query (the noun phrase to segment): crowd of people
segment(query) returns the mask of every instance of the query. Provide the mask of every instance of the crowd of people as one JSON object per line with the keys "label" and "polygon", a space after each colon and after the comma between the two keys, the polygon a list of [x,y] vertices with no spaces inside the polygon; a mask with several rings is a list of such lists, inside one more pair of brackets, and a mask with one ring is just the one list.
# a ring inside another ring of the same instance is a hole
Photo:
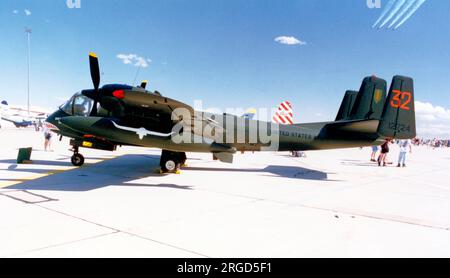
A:
{"label": "crowd of people", "polygon": [[[426,146],[433,149],[440,148],[446,148],[450,147],[450,140],[434,139],[424,139],[417,138],[410,140],[396,140],[386,139],[384,143],[380,146],[372,146],[371,162],[377,162],[380,167],[382,166],[384,167],[390,164],[394,164],[388,162],[387,157],[391,150],[390,145],[397,145],[399,149],[399,155],[398,160],[397,167],[406,167],[407,156],[412,153],[412,146]],[[379,154],[377,158],[378,151],[382,151]]]}
{"label": "crowd of people", "polygon": [[[400,150],[398,160],[397,167],[406,167],[407,154],[412,152],[412,147],[413,143],[412,140],[406,139],[408,140],[399,140],[395,141],[390,139],[386,139],[384,143],[382,144],[380,148],[377,146],[372,147],[371,162],[377,162],[379,166],[386,167],[389,163],[387,159],[388,155],[390,152],[390,145],[397,144]],[[377,154],[380,149],[381,151],[377,159]]]}
{"label": "crowd of people", "polygon": [[412,141],[414,146],[425,146],[433,148],[450,147],[450,140],[448,139],[444,140],[435,138],[433,139],[423,139],[417,138]]}

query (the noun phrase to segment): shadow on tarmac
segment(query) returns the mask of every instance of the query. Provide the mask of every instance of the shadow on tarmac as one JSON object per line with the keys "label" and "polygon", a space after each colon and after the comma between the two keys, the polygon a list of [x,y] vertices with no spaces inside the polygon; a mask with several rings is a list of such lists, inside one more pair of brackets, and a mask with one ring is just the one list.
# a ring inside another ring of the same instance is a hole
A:
{"label": "shadow on tarmac", "polygon": [[[55,166],[72,166],[71,162],[69,161],[57,161],[37,160],[31,160],[33,161],[29,164],[21,164],[24,165],[36,165]],[[8,170],[13,170],[17,168],[17,161],[12,159],[8,160],[0,160],[0,165],[1,163],[8,164],[13,164],[8,167]]]}
{"label": "shadow on tarmac", "polygon": [[[70,170],[14,185],[5,189],[26,190],[59,191],[71,191],[80,192],[93,190],[109,186],[137,186],[165,188],[187,190],[193,190],[192,186],[177,185],[164,183],[150,184],[136,182],[136,180],[143,179],[149,177],[165,177],[153,172],[159,165],[159,156],[130,155],[126,155],[114,159]],[[49,170],[39,169],[13,169],[13,171],[33,172],[49,172]],[[58,165],[63,162],[48,161],[48,163],[43,163],[40,165]]]}
{"label": "shadow on tarmac", "polygon": [[255,173],[265,173],[280,177],[307,180],[332,181],[328,179],[328,173],[296,166],[271,165],[263,169],[237,169],[217,168],[195,167],[190,167],[183,170],[186,171],[201,171],[224,172],[232,172]]}
{"label": "shadow on tarmac", "polygon": [[[193,186],[170,184],[164,182],[153,184],[137,181],[139,180],[151,177],[163,180],[165,176],[155,172],[159,167],[159,161],[160,157],[156,155],[125,155],[117,158],[51,175],[37,179],[28,181],[8,187],[5,189],[26,190],[59,191],[71,191],[80,192],[93,190],[109,186],[135,186],[164,188],[186,190],[193,190]],[[290,166],[269,166],[263,169],[233,169],[205,167],[190,167],[182,170],[186,172],[191,171],[232,172],[271,174],[275,177],[282,177],[303,180],[307,180],[330,181],[327,173],[300,167]],[[11,165],[11,171],[19,171],[28,172],[32,171],[42,173],[49,172],[49,169],[20,169],[15,165]],[[65,162],[55,161],[35,161],[33,165],[67,165]],[[9,163],[5,161],[0,161],[0,163]]]}

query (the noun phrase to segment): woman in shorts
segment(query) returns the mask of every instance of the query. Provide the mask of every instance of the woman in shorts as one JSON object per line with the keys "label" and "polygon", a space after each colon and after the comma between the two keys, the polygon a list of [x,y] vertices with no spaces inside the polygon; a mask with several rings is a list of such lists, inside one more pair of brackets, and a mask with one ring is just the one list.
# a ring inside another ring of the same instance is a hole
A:
{"label": "woman in shorts", "polygon": [[387,166],[386,165],[386,159],[387,155],[389,152],[389,147],[390,139],[386,139],[384,144],[381,147],[381,154],[378,160],[378,164],[380,167],[383,163],[383,167]]}
{"label": "woman in shorts", "polygon": [[50,150],[51,144],[52,133],[51,132],[48,128],[45,128],[44,133],[45,141],[44,148],[45,146],[45,151]]}

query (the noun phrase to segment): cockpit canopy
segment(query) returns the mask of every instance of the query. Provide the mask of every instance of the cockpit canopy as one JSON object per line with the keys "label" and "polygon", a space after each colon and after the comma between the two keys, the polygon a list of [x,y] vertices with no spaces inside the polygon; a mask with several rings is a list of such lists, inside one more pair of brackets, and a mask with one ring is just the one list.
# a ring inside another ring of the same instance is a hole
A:
{"label": "cockpit canopy", "polygon": [[75,116],[89,116],[91,113],[93,107],[94,101],[91,99],[81,94],[81,92],[77,92],[73,97],[60,107],[61,110],[70,115]]}

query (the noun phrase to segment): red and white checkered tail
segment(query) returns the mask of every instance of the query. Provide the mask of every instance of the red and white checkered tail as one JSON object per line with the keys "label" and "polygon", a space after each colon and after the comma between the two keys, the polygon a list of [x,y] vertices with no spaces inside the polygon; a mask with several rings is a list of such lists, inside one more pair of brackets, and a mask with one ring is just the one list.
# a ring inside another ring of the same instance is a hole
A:
{"label": "red and white checkered tail", "polygon": [[293,108],[290,102],[284,101],[286,102],[281,103],[278,108],[274,116],[273,117],[273,122],[280,124],[286,125],[290,125],[294,123],[293,114]]}

